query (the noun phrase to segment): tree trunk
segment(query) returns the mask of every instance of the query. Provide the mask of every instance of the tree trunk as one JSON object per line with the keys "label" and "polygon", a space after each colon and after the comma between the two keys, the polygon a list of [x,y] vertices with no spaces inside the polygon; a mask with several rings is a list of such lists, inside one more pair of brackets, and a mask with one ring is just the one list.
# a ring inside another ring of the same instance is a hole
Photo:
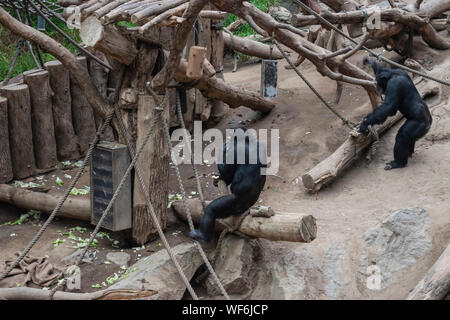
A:
{"label": "tree trunk", "polygon": [[[323,186],[331,182],[356,160],[358,159],[363,150],[369,146],[374,140],[374,138],[371,134],[367,136],[361,134],[357,137],[350,136],[332,155],[322,161],[312,169],[302,176],[302,181],[305,188],[310,191],[313,192],[319,191]],[[424,81],[417,88],[422,98],[428,94],[437,94],[440,90],[435,84],[428,81]],[[382,124],[376,127],[375,129],[379,135],[397,123],[403,116],[399,111],[397,114],[387,120]]]}
{"label": "tree trunk", "polygon": [[[144,181],[148,188],[150,200],[154,208],[160,224],[163,229],[166,227],[166,214],[168,202],[168,187],[169,167],[170,155],[163,127],[161,121],[157,121],[152,135],[138,161]],[[139,181],[136,175],[135,180],[133,206],[133,239],[141,245],[156,238],[158,234],[146,204],[145,198],[139,187]],[[155,104],[153,98],[147,95],[139,95],[137,132],[138,136],[136,144],[137,148],[140,146],[146,135],[152,121],[158,112],[154,110]],[[169,118],[169,107],[167,104],[163,115],[168,123]]]}
{"label": "tree trunk", "polygon": [[9,142],[8,111],[8,100],[0,96],[0,183],[5,183],[10,181],[13,179],[13,175],[11,159],[10,146]]}
{"label": "tree trunk", "polygon": [[137,51],[135,43],[126,37],[113,25],[102,25],[100,21],[92,16],[82,21],[80,32],[80,36],[83,42],[88,46],[100,51],[126,65],[131,64],[137,55]]}
{"label": "tree trunk", "polygon": [[446,295],[450,292],[450,246],[449,244],[437,261],[434,263],[430,270],[426,273],[424,277],[417,285],[407,298],[409,300],[443,300]]}
{"label": "tree trunk", "polygon": [[61,62],[56,60],[45,63],[45,67],[50,76],[50,84],[54,94],[52,98],[53,106],[53,114],[55,129],[55,135],[56,139],[58,160],[60,161],[78,159],[80,156],[78,149],[78,141],[74,131],[72,120],[72,110],[70,90],[70,75],[68,71]]}
{"label": "tree trunk", "polygon": [[[4,202],[21,208],[37,210],[48,214],[52,212],[57,205],[60,199],[60,195],[49,194],[31,191],[24,189],[18,188],[5,184],[0,184],[0,202]],[[61,208],[57,215],[58,216],[86,221],[91,221],[91,215],[90,202],[89,198],[81,197],[72,197],[70,195]]]}
{"label": "tree trunk", "polygon": [[[262,238],[274,241],[309,242],[315,239],[317,232],[316,219],[311,215],[305,214],[277,212],[275,215],[268,218],[264,217],[254,217],[250,215],[245,218],[237,230],[250,237],[258,238]],[[203,214],[203,208],[199,199],[188,199],[187,201],[194,223],[199,223]],[[174,210],[183,220],[187,219],[182,200],[177,200],[172,205]],[[222,225],[216,222],[216,231],[225,229]],[[206,202],[207,206],[211,201]]]}
{"label": "tree trunk", "polygon": [[52,89],[50,88],[49,75],[48,71],[42,70],[32,70],[23,73],[25,83],[28,85],[31,99],[31,116],[33,132],[33,138],[37,169],[46,169],[54,166],[58,163],[57,158],[57,152],[52,104]]}
{"label": "tree trunk", "polygon": [[[118,289],[106,289],[104,290],[88,293],[80,293],[57,291],[53,297],[53,300],[126,300],[145,299],[157,293],[156,291],[150,290],[140,290]],[[0,288],[0,300],[4,299],[7,300],[50,300],[50,291],[46,290],[24,287],[18,288]]]}
{"label": "tree trunk", "polygon": [[22,179],[34,175],[36,171],[33,143],[33,135],[32,128],[30,98],[28,86],[24,84],[20,85],[13,84],[0,89],[0,94],[6,97],[8,101],[9,138],[11,152],[11,156],[13,175],[15,179]]}
{"label": "tree trunk", "polygon": [[[96,134],[96,127],[93,110],[86,99],[81,89],[71,75],[71,91],[72,105],[73,123],[76,134],[78,138],[79,147],[81,155],[85,155],[89,149],[89,145],[93,140]],[[80,68],[87,69],[87,63],[85,57],[78,58]]]}
{"label": "tree trunk", "polygon": [[[264,44],[253,40],[236,36],[231,37],[231,35],[225,32],[222,32],[223,36],[224,44],[227,48],[247,55],[252,56],[258,57],[264,59],[270,59],[270,46]],[[282,59],[283,57],[281,53],[278,48],[274,47],[272,53],[272,59]]]}

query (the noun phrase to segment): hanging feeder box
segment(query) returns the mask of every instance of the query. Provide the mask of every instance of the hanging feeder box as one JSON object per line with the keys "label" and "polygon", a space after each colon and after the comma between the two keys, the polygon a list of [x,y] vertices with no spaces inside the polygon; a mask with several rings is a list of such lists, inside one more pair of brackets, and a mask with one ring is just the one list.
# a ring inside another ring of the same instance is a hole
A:
{"label": "hanging feeder box", "polygon": [[196,80],[201,78],[203,74],[203,64],[206,54],[207,50],[205,47],[197,46],[192,46],[189,51],[188,67],[187,68],[186,75],[188,78]]}
{"label": "hanging feeder box", "polygon": [[37,29],[40,31],[46,31],[46,22],[43,18],[42,16],[38,15],[37,18]]}
{"label": "hanging feeder box", "polygon": [[273,98],[277,96],[277,66],[278,60],[262,60],[261,69],[261,87],[260,94],[262,98]]}

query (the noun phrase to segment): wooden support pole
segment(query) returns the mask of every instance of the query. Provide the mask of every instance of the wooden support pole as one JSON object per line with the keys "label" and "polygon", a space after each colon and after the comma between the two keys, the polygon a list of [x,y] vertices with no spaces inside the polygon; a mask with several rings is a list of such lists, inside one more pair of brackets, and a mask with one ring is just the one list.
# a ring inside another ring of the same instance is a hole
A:
{"label": "wooden support pole", "polygon": [[45,63],[45,69],[49,72],[50,84],[52,90],[54,94],[52,98],[54,123],[58,160],[63,161],[76,159],[80,157],[78,149],[78,140],[75,134],[72,121],[72,110],[70,90],[70,75],[68,71],[61,62],[56,60]]}
{"label": "wooden support pole", "polygon": [[8,111],[8,102],[6,98],[0,96],[0,183],[5,183],[11,181],[13,178],[13,173],[12,168],[10,148],[9,140]]}
{"label": "wooden support pole", "polygon": [[33,139],[31,115],[31,104],[28,86],[24,84],[14,84],[0,88],[0,94],[6,97],[8,101],[9,138],[13,175],[15,179],[22,179],[35,174],[36,168],[34,154]]}
{"label": "wooden support pole", "polygon": [[[270,46],[264,44],[253,40],[240,37],[236,36],[231,37],[231,35],[223,31],[223,38],[225,47],[230,49],[247,55],[252,56],[258,57],[264,59],[270,59]],[[283,57],[280,51],[274,46],[272,53],[272,59],[282,59]]]}
{"label": "wooden support pole", "polygon": [[450,291],[450,246],[449,244],[439,258],[425,275],[423,279],[419,282],[412,292],[408,295],[407,300],[443,300]]}
{"label": "wooden support pole", "polygon": [[[148,188],[149,196],[160,224],[163,229],[166,227],[166,212],[168,204],[168,191],[169,169],[170,155],[162,123],[162,121],[157,121],[152,135],[138,161],[143,180]],[[145,197],[140,190],[138,177],[135,175],[133,203],[133,228],[132,232],[133,238],[138,244],[143,244],[157,237],[158,233],[146,204]],[[141,144],[147,133],[152,121],[157,116],[157,111],[154,110],[155,102],[151,96],[147,95],[140,95],[138,101],[137,147]],[[170,108],[167,104],[164,108],[163,116],[168,123]]]}
{"label": "wooden support pole", "polygon": [[[79,148],[81,155],[85,155],[89,148],[89,146],[96,134],[96,125],[93,110],[86,99],[83,92],[71,75],[71,91],[72,105],[73,123],[76,134],[78,138]],[[78,57],[79,67],[87,70],[87,61],[85,57]]]}
{"label": "wooden support pole", "polygon": [[31,116],[33,132],[33,138],[36,161],[36,165],[38,169],[45,169],[53,167],[58,163],[57,156],[57,151],[55,133],[52,100],[53,91],[50,86],[48,70],[32,70],[23,73],[25,83],[28,85],[31,99]]}
{"label": "wooden support pole", "polygon": [[[276,214],[268,218],[264,217],[254,217],[250,215],[245,218],[237,230],[250,237],[258,238],[262,238],[274,241],[309,242],[313,241],[316,237],[317,231],[316,220],[312,215],[295,213],[288,213],[276,212]],[[199,223],[203,214],[203,208],[199,199],[188,199],[187,202],[191,212],[194,223]],[[187,220],[182,200],[177,200],[172,205],[174,210],[183,220]],[[223,226],[216,222],[216,231],[223,230]],[[206,202],[207,206],[211,201]]]}

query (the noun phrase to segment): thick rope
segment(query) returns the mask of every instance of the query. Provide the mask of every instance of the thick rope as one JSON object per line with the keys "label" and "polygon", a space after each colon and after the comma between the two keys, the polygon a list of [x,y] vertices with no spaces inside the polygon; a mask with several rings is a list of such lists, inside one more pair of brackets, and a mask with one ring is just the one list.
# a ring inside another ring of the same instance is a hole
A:
{"label": "thick rope", "polygon": [[291,67],[297,74],[308,86],[314,93],[330,111],[332,111],[336,116],[342,120],[344,124],[352,130],[353,130],[355,124],[354,124],[344,117],[337,112],[319,93],[303,75],[289,58],[286,54],[285,52],[279,44],[274,38],[273,42],[277,47]]}
{"label": "thick rope", "polygon": [[[217,284],[223,296],[228,300],[230,300],[230,298],[217,275],[213,269],[206,255],[198,241],[194,240],[194,243],[202,257],[202,258]],[[188,207],[186,193],[184,187],[178,165],[175,165],[175,170],[180,189],[182,196],[183,204],[185,209],[190,230],[192,231],[194,230],[194,226],[189,206]],[[170,137],[170,130],[166,119],[162,118],[165,133],[170,152],[172,155],[174,152]],[[147,85],[147,89],[151,94],[154,98],[157,102],[159,99],[155,92]],[[166,91],[166,96],[170,95]]]}
{"label": "thick rope", "polygon": [[82,174],[90,159],[93,150],[95,146],[99,140],[99,136],[103,133],[106,127],[110,122],[113,116],[113,112],[111,112],[101,126],[97,132],[93,142],[91,144],[81,166],[75,176],[66,190],[64,194],[59,201],[57,205],[42,227],[34,237],[23,252],[21,254],[6,270],[0,277],[0,281],[6,278],[9,274],[22,260],[25,257],[35,244],[41,237],[50,223],[51,223],[56,215],[60,210],[62,206],[68,197],[71,191],[78,181]]}
{"label": "thick rope", "polygon": [[[389,59],[384,57],[380,54],[377,54],[372,50],[363,45],[362,48],[378,59],[390,64],[396,67],[410,72],[424,77],[425,78],[432,80],[445,85],[450,86],[450,82],[445,81],[441,79],[436,78],[419,71],[412,69],[397,63]],[[320,20],[322,22],[349,40],[354,44],[359,45],[359,43],[347,35],[342,31],[336,27],[327,20],[313,10],[308,6],[302,2],[298,0],[294,0],[297,4]]]}

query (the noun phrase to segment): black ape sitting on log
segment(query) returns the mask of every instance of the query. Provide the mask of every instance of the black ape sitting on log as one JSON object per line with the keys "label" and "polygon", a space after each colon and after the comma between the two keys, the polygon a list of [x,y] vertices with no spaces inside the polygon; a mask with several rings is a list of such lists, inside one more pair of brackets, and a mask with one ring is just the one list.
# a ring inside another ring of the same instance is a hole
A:
{"label": "black ape sitting on log", "polygon": [[[231,190],[232,194],[220,197],[211,202],[206,208],[201,220],[199,230],[194,230],[190,232],[190,237],[199,241],[208,242],[212,240],[214,234],[215,220],[218,218],[223,219],[231,216],[243,214],[248,209],[256,203],[263,188],[267,177],[261,173],[261,168],[266,167],[266,163],[265,146],[256,141],[255,137],[244,134],[245,130],[244,131],[237,129],[231,140],[223,145],[223,163],[218,165],[218,169],[220,174],[219,179],[223,180],[227,186],[231,184]],[[214,184],[217,186],[217,180]]]}
{"label": "black ape sitting on log", "polygon": [[394,116],[398,110],[403,114],[406,119],[404,124],[399,130],[396,137],[394,149],[394,160],[386,164],[385,170],[405,167],[409,157],[413,154],[416,141],[421,138],[428,132],[432,122],[432,117],[427,105],[422,99],[409,76],[405,71],[398,69],[391,69],[384,67],[368,58],[364,58],[363,63],[365,64],[369,63],[375,73],[378,90],[386,95],[383,103],[364,119],[357,132],[367,133],[367,126],[384,123],[388,116]]}

